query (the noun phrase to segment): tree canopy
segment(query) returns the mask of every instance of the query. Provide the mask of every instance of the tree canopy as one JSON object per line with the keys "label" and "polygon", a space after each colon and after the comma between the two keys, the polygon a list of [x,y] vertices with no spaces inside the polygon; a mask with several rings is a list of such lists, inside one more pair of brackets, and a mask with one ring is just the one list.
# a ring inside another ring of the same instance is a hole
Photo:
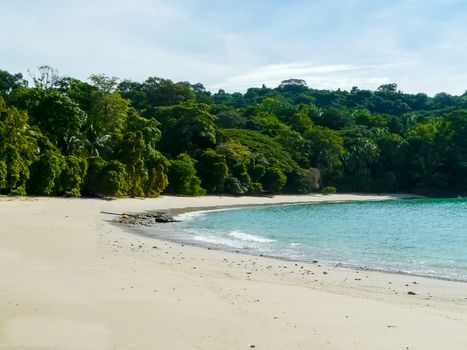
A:
{"label": "tree canopy", "polygon": [[285,80],[275,88],[249,88],[246,93],[208,92],[201,83],[177,82],[153,76],[139,82],[94,74],[86,81],[61,76],[52,67],[42,66],[32,75],[32,85],[20,74],[0,70],[0,194],[33,195],[157,196],[163,193],[186,195],[219,194],[307,193],[335,187],[339,191],[383,192],[403,191],[437,195],[467,195],[467,93],[459,96],[442,93],[430,97],[423,93],[409,94],[400,91],[395,83],[382,85],[375,91],[353,88],[349,91],[317,90],[298,79]]}

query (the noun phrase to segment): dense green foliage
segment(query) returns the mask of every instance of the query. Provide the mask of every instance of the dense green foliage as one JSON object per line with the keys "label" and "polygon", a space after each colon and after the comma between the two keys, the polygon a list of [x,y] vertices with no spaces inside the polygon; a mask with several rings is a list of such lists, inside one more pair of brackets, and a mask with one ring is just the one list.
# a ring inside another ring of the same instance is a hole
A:
{"label": "dense green foliage", "polygon": [[0,193],[16,195],[32,194],[39,195],[157,196],[163,193],[194,195],[209,193],[243,194],[331,192],[338,191],[385,192],[402,191],[435,194],[467,194],[467,93],[457,97],[442,92],[432,97],[422,94],[406,94],[398,90],[395,84],[384,85],[373,91],[354,88],[350,91],[316,90],[308,87],[303,80],[292,79],[284,81],[276,88],[251,88],[244,94],[206,91],[202,85],[151,77],[144,82],[122,81],[102,75],[93,75],[85,82],[69,77],[61,77],[50,67],[42,66],[32,78],[33,87],[21,75],[0,70]]}

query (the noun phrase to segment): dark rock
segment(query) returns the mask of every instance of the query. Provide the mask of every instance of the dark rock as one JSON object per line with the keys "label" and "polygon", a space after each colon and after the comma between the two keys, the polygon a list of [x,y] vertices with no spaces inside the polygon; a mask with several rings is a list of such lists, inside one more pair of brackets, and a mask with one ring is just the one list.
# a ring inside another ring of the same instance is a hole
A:
{"label": "dark rock", "polygon": [[134,225],[145,226],[150,226],[157,223],[168,223],[177,222],[172,215],[166,212],[157,212],[149,214],[131,214],[125,213],[121,214],[117,221],[118,223]]}
{"label": "dark rock", "polygon": [[406,294],[411,295],[416,295],[416,293],[412,291],[410,291]]}

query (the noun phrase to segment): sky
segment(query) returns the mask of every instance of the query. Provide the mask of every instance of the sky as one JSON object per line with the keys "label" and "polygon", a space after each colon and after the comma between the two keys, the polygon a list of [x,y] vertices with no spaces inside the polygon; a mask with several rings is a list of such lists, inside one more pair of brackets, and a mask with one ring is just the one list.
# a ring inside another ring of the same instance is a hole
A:
{"label": "sky", "polygon": [[364,89],[375,89],[382,84],[397,83],[400,90],[412,93],[423,92],[431,95],[441,92],[462,95],[467,89],[467,1],[463,0],[268,0],[198,0],[0,0],[0,69],[14,73],[21,72],[26,76],[40,65],[48,65],[58,70],[60,74],[85,80],[92,74],[101,73],[121,78],[142,81],[151,76],[203,84],[207,89],[245,92],[248,87],[276,87],[283,80],[291,78],[304,79],[310,87],[321,89],[350,89],[354,86]]}

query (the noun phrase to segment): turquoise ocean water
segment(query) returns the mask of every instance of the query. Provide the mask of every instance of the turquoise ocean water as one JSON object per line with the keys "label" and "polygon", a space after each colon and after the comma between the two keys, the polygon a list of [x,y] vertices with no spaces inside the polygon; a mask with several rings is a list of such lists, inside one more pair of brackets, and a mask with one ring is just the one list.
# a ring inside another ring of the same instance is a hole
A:
{"label": "turquoise ocean water", "polygon": [[163,230],[152,228],[148,233],[164,238],[223,249],[303,261],[319,260],[320,262],[332,264],[340,263],[347,267],[364,268],[467,281],[467,199],[412,199],[382,201],[262,206],[189,213],[180,216],[181,222],[172,225]]}

